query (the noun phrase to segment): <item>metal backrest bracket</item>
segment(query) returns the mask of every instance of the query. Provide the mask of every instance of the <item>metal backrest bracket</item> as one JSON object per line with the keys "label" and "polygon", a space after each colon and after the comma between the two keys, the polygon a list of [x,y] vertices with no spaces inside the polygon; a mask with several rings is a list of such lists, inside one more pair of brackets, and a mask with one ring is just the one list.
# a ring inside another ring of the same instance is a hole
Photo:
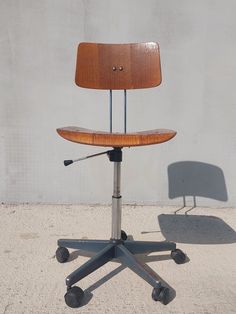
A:
{"label": "metal backrest bracket", "polygon": [[[127,131],[127,91],[125,88],[124,93],[124,133],[128,132]],[[112,94],[112,90],[110,90],[109,107],[109,112],[110,128],[110,133],[112,133],[112,128],[113,122],[112,124],[113,113],[113,109]]]}

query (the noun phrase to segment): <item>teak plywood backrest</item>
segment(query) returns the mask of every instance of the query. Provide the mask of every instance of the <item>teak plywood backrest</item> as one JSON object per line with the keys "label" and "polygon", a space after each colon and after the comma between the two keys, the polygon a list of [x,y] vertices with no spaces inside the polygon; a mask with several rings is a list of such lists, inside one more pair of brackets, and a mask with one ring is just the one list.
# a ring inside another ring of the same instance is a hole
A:
{"label": "teak plywood backrest", "polygon": [[159,47],[157,43],[151,42],[146,43],[120,44],[79,43],[78,49],[76,71],[75,81],[78,86],[87,88],[102,89],[130,89],[147,88],[157,86],[161,83],[161,71]]}

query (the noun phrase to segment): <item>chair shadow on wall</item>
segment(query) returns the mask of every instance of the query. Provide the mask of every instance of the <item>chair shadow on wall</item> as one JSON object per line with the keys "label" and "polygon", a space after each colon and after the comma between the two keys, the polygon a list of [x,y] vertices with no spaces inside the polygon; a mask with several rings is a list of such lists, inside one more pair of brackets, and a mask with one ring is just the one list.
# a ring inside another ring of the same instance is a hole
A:
{"label": "chair shadow on wall", "polygon": [[[222,169],[214,165],[201,162],[189,161],[183,161],[171,164],[168,168],[169,190],[169,198],[172,199],[180,197],[183,198],[183,206],[177,210],[172,214],[163,214],[158,216],[160,228],[163,235],[167,241],[174,241],[179,243],[200,244],[223,244],[236,242],[236,232],[226,223],[220,218],[212,216],[188,214],[190,210],[193,210],[197,205],[197,197],[211,198],[212,199],[222,201],[227,201],[228,197],[224,175]],[[186,207],[186,197],[190,197],[193,198],[193,206],[183,214],[179,214],[178,212]]]}
{"label": "chair shadow on wall", "polygon": [[183,198],[183,207],[177,210],[176,212],[186,207],[186,197],[191,197],[193,200],[193,206],[187,212],[196,207],[196,198],[201,197],[208,198],[221,201],[227,201],[228,197],[224,175],[222,169],[214,165],[206,163],[193,161],[180,161],[172,164],[168,166],[169,197],[171,199],[180,197]]}

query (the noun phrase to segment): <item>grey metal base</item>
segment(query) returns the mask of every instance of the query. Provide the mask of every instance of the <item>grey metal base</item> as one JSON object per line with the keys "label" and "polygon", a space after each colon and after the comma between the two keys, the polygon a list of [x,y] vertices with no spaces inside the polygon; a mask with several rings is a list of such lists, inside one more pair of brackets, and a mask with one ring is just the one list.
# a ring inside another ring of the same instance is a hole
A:
{"label": "grey metal base", "polygon": [[75,249],[80,249],[84,251],[93,252],[98,253],[72,273],[66,278],[66,284],[68,288],[105,264],[115,258],[116,258],[124,265],[128,267],[152,286],[152,287],[157,288],[161,287],[161,283],[157,281],[149,271],[145,269],[135,256],[135,254],[140,254],[163,251],[171,251],[176,249],[176,244],[172,242],[165,242],[167,241],[159,242],[135,241],[125,240],[127,241],[117,240],[88,240],[60,239],[57,246]]}
{"label": "grey metal base", "polygon": [[66,278],[66,283],[68,290],[65,296],[66,304],[71,307],[76,307],[80,305],[83,292],[80,287],[72,287],[74,284],[90,274],[108,262],[115,258],[119,260],[123,265],[129,268],[153,287],[152,296],[153,300],[162,302],[163,304],[167,304],[168,298],[168,288],[162,287],[161,283],[154,277],[153,273],[143,266],[136,257],[135,254],[142,254],[163,251],[172,251],[171,256],[175,261],[177,263],[182,263],[185,259],[184,253],[179,250],[176,250],[176,243],[164,241],[160,242],[134,241],[123,240],[121,226],[121,214],[122,210],[120,189],[122,153],[121,148],[115,148],[111,151],[109,151],[109,160],[114,162],[114,176],[112,202],[111,238],[111,240],[99,240],[67,239],[62,239],[58,240],[58,244],[59,248],[56,253],[57,260],[60,262],[65,262],[69,256],[69,252],[66,248],[79,249],[90,252],[96,253],[93,257],[72,273]]}

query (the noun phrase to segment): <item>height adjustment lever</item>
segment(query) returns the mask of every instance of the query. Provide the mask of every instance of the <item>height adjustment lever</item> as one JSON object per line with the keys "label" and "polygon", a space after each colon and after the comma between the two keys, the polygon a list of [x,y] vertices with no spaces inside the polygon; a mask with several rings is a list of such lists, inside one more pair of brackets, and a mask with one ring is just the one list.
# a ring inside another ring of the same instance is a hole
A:
{"label": "height adjustment lever", "polygon": [[64,160],[64,165],[67,166],[75,162],[81,161],[87,159],[98,156],[105,154],[107,154],[109,157],[109,155],[111,151],[112,150],[108,150],[108,151],[101,152],[96,154],[89,155],[85,157],[80,158],[72,160]]}

